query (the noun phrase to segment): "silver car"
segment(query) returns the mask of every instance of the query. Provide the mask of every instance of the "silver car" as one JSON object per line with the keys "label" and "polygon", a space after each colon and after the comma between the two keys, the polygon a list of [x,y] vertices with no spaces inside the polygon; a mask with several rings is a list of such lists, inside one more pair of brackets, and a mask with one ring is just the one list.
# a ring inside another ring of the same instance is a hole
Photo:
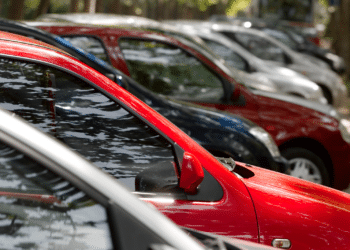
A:
{"label": "silver car", "polygon": [[322,61],[300,53],[295,52],[280,42],[261,31],[249,28],[237,27],[227,24],[222,24],[214,23],[211,28],[216,31],[227,36],[241,45],[256,56],[264,60],[268,66],[272,66],[277,65],[286,67],[304,75],[320,86],[329,104],[336,106],[342,106],[347,92],[346,87],[341,77],[334,72]]}
{"label": "silver car", "polygon": [[113,177],[90,163],[58,141],[44,134],[9,112],[0,109],[0,240],[2,249],[123,249],[128,250],[145,249],[166,249],[170,250],[179,249],[191,249],[203,250],[216,248],[221,249],[235,249],[266,250],[274,248],[240,240],[236,240],[188,229],[182,230],[167,218],[152,207],[141,201],[118,183]]}
{"label": "silver car", "polygon": [[[292,95],[319,102],[326,104],[327,100],[323,95],[321,88],[315,83],[309,80],[304,76],[290,69],[276,65],[268,65],[262,60],[255,56],[238,44],[223,35],[208,29],[187,29],[185,28],[181,30],[198,36],[203,39],[210,48],[218,55],[225,59],[226,63],[231,67],[236,68],[240,71],[244,71],[250,75],[258,79],[266,79],[270,82],[273,82],[275,88],[278,92]],[[261,81],[260,85],[263,85],[258,89],[263,90],[266,81]],[[238,72],[233,75],[240,75]]]}

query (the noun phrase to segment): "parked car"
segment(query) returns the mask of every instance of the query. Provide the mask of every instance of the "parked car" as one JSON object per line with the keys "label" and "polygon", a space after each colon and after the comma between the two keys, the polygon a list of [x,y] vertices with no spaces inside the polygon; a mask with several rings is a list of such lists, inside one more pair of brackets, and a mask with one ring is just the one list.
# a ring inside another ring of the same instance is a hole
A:
{"label": "parked car", "polygon": [[260,30],[268,34],[286,45],[290,48],[296,51],[304,54],[308,54],[324,61],[330,66],[332,70],[339,74],[343,74],[345,72],[346,68],[345,62],[343,58],[337,55],[328,49],[319,47],[314,43],[310,41],[302,35],[290,28],[285,27],[281,27],[271,28],[267,27]]}
{"label": "parked car", "polygon": [[[328,248],[343,248],[349,244],[350,234],[346,229],[350,221],[349,195],[345,193],[306,181],[239,162],[235,162],[230,158],[216,159],[187,135],[148,106],[108,78],[60,50],[47,44],[13,34],[0,32],[0,106],[9,110],[31,122],[37,128],[53,135],[82,155],[91,160],[94,164],[115,177],[129,189],[139,195],[141,199],[150,203],[179,225],[193,229],[248,240],[253,242],[293,249]],[[335,119],[324,117],[324,122],[334,130],[338,125]],[[49,148],[40,138],[34,137],[43,148]],[[333,132],[333,140],[336,145],[341,142]],[[84,168],[78,167],[83,173],[90,173]],[[313,110],[314,117],[322,114]],[[163,228],[164,234],[169,232]]]}
{"label": "parked car", "polygon": [[327,98],[328,102],[334,106],[340,106],[344,104],[344,100],[347,92],[346,87],[341,77],[331,70],[327,69],[324,62],[310,56],[293,51],[286,46],[270,36],[261,31],[254,29],[250,29],[234,26],[227,24],[219,24],[215,23],[212,28],[216,31],[224,35],[238,43],[253,54],[262,59],[267,63],[271,63],[286,67],[298,72],[308,77],[312,81],[316,83],[321,87],[325,97]]}
{"label": "parked car", "polygon": [[[265,65],[264,61],[252,54],[241,46],[223,35],[206,28],[198,28],[188,26],[184,23],[177,26],[178,28],[189,34],[198,36],[205,41],[208,46],[218,55],[225,59],[228,66],[233,67],[257,77],[264,77],[273,82],[277,91],[281,93],[288,94],[304,98],[312,101],[316,101],[327,104],[327,100],[323,95],[321,88],[315,83],[309,80],[304,76],[294,71],[284,67],[272,65]],[[261,86],[260,90],[263,90]]]}
{"label": "parked car", "polygon": [[[291,97],[286,95],[270,94],[258,91],[250,91],[243,86],[235,82],[230,70],[214,58],[210,57],[210,53],[200,50],[198,46],[192,47],[188,41],[177,39],[154,32],[135,28],[93,27],[74,25],[57,25],[39,27],[48,31],[63,36],[77,46],[80,44],[86,51],[93,52],[87,45],[92,44],[94,48],[98,47],[100,52],[111,61],[112,65],[129,75],[149,89],[156,93],[176,99],[191,102],[242,116],[256,123],[272,135],[283,156],[288,159],[291,166],[291,175],[321,184],[328,185],[341,190],[349,186],[350,174],[349,161],[350,140],[348,136],[350,129],[348,120],[341,119],[336,110],[330,106]],[[94,42],[83,43],[90,40]]]}
{"label": "parked car", "polygon": [[[93,55],[87,53],[80,49],[75,47],[67,41],[57,36],[36,28],[18,22],[2,19],[0,19],[0,30],[11,32],[31,37],[58,47],[74,56],[83,62],[109,77],[119,85],[125,88],[144,102],[148,103],[152,107],[179,127],[209,151],[216,156],[223,157],[231,157],[235,160],[277,171],[284,172],[288,172],[288,164],[286,159],[282,158],[278,149],[271,136],[264,130],[253,123],[243,118],[228,113],[220,112],[213,112],[200,106],[191,105],[177,101],[171,101],[164,97],[157,96],[124,74]],[[107,60],[103,56],[100,58]]]}
{"label": "parked car", "polygon": [[74,249],[78,248],[91,249],[126,249],[156,249],[168,247],[176,249],[195,249],[202,250],[220,246],[224,249],[273,249],[266,246],[239,240],[230,239],[186,228],[185,233],[168,219],[151,207],[145,204],[118,183],[109,175],[105,173],[62,144],[39,131],[12,114],[0,109],[0,149],[1,153],[0,174],[0,238],[3,249],[25,249],[29,248],[44,249],[55,247]]}
{"label": "parked car", "polygon": [[258,18],[247,18],[242,19],[240,18],[233,19],[229,18],[224,21],[228,21],[235,25],[239,25],[248,28],[253,28],[258,29],[268,34],[281,42],[287,46],[291,49],[295,51],[308,54],[316,57],[326,62],[332,69],[334,71],[340,74],[344,73],[345,69],[345,63],[344,59],[334,53],[330,49],[323,48],[310,41],[308,37],[304,34],[303,34],[295,27],[288,25],[284,22],[277,20],[270,20]]}

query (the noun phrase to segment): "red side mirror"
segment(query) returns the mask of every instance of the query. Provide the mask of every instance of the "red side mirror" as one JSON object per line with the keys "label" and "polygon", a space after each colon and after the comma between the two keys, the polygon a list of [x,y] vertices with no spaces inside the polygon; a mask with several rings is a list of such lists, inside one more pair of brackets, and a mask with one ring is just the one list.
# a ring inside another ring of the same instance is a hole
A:
{"label": "red side mirror", "polygon": [[233,101],[237,100],[239,97],[241,93],[240,88],[241,87],[237,84],[236,84],[230,99]]}
{"label": "red side mirror", "polygon": [[204,177],[204,172],[200,162],[199,161],[195,156],[190,153],[186,152],[183,155],[183,159],[181,168],[181,172],[179,184],[179,187],[183,189],[187,193],[192,193],[190,194],[196,193],[197,189],[197,188],[202,181]]}

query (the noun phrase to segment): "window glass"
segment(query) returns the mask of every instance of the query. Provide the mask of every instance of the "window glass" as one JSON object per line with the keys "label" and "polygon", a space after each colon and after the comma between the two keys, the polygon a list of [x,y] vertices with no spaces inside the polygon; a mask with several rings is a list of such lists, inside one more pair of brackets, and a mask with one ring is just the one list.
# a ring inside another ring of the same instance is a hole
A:
{"label": "window glass", "polygon": [[217,42],[208,39],[204,39],[208,46],[218,55],[225,59],[226,63],[230,66],[244,71],[247,70],[247,65],[243,58],[242,58],[230,48],[223,45]]}
{"label": "window glass", "polygon": [[278,62],[285,63],[285,59],[284,54],[282,49],[268,41],[255,35],[242,33],[237,34],[233,34],[230,32],[224,32],[222,33],[232,39],[232,37],[245,48],[253,54],[258,57],[264,60],[276,61]]}
{"label": "window glass", "polygon": [[117,178],[133,191],[135,190],[135,177],[143,171],[150,168],[159,170],[157,166],[162,165],[169,177],[177,185],[177,180],[174,167],[174,158],[171,145],[161,136],[148,126],[112,100],[77,78],[60,71],[41,65],[4,59],[0,59],[0,106],[21,116],[45,132],[50,133],[103,169]]}
{"label": "window glass", "polygon": [[218,100],[223,97],[223,88],[220,79],[209,70],[198,60],[194,57],[188,54],[179,48],[161,43],[146,41],[126,39],[119,39],[119,45],[123,53],[131,75],[135,80],[154,92],[161,94],[183,99],[188,99],[196,101],[205,100]]}
{"label": "window glass", "polygon": [[1,249],[113,249],[111,239],[105,208],[91,199],[84,193],[65,180],[48,170],[36,162],[10,147],[0,143],[0,235]]}
{"label": "window glass", "polygon": [[290,48],[294,50],[297,50],[298,47],[296,42],[293,41],[287,34],[282,31],[266,28],[261,31],[263,31],[269,35],[273,37],[281,42]]}
{"label": "window glass", "polygon": [[108,56],[103,45],[100,40],[94,37],[82,36],[73,36],[75,37],[68,36],[63,37],[68,41],[74,46],[82,49],[89,53],[93,54],[94,55],[100,59],[106,62],[109,62]]}

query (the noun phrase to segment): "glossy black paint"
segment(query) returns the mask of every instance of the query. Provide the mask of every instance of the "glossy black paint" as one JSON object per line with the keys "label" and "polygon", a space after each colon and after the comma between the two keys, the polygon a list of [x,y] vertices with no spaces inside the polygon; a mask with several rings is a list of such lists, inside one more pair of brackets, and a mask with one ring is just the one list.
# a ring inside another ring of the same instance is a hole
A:
{"label": "glossy black paint", "polygon": [[133,94],[164,116],[189,135],[205,148],[216,156],[223,157],[231,157],[236,160],[273,170],[282,171],[287,168],[287,161],[281,157],[273,158],[264,144],[248,132],[256,124],[246,119],[231,114],[215,112],[201,107],[168,99],[161,96],[155,95],[132,79],[106,63],[92,55],[71,46],[70,43],[59,37],[36,28],[12,21],[0,19],[0,30],[27,36],[47,43],[56,46],[65,51],[114,80],[116,83],[125,87]]}

